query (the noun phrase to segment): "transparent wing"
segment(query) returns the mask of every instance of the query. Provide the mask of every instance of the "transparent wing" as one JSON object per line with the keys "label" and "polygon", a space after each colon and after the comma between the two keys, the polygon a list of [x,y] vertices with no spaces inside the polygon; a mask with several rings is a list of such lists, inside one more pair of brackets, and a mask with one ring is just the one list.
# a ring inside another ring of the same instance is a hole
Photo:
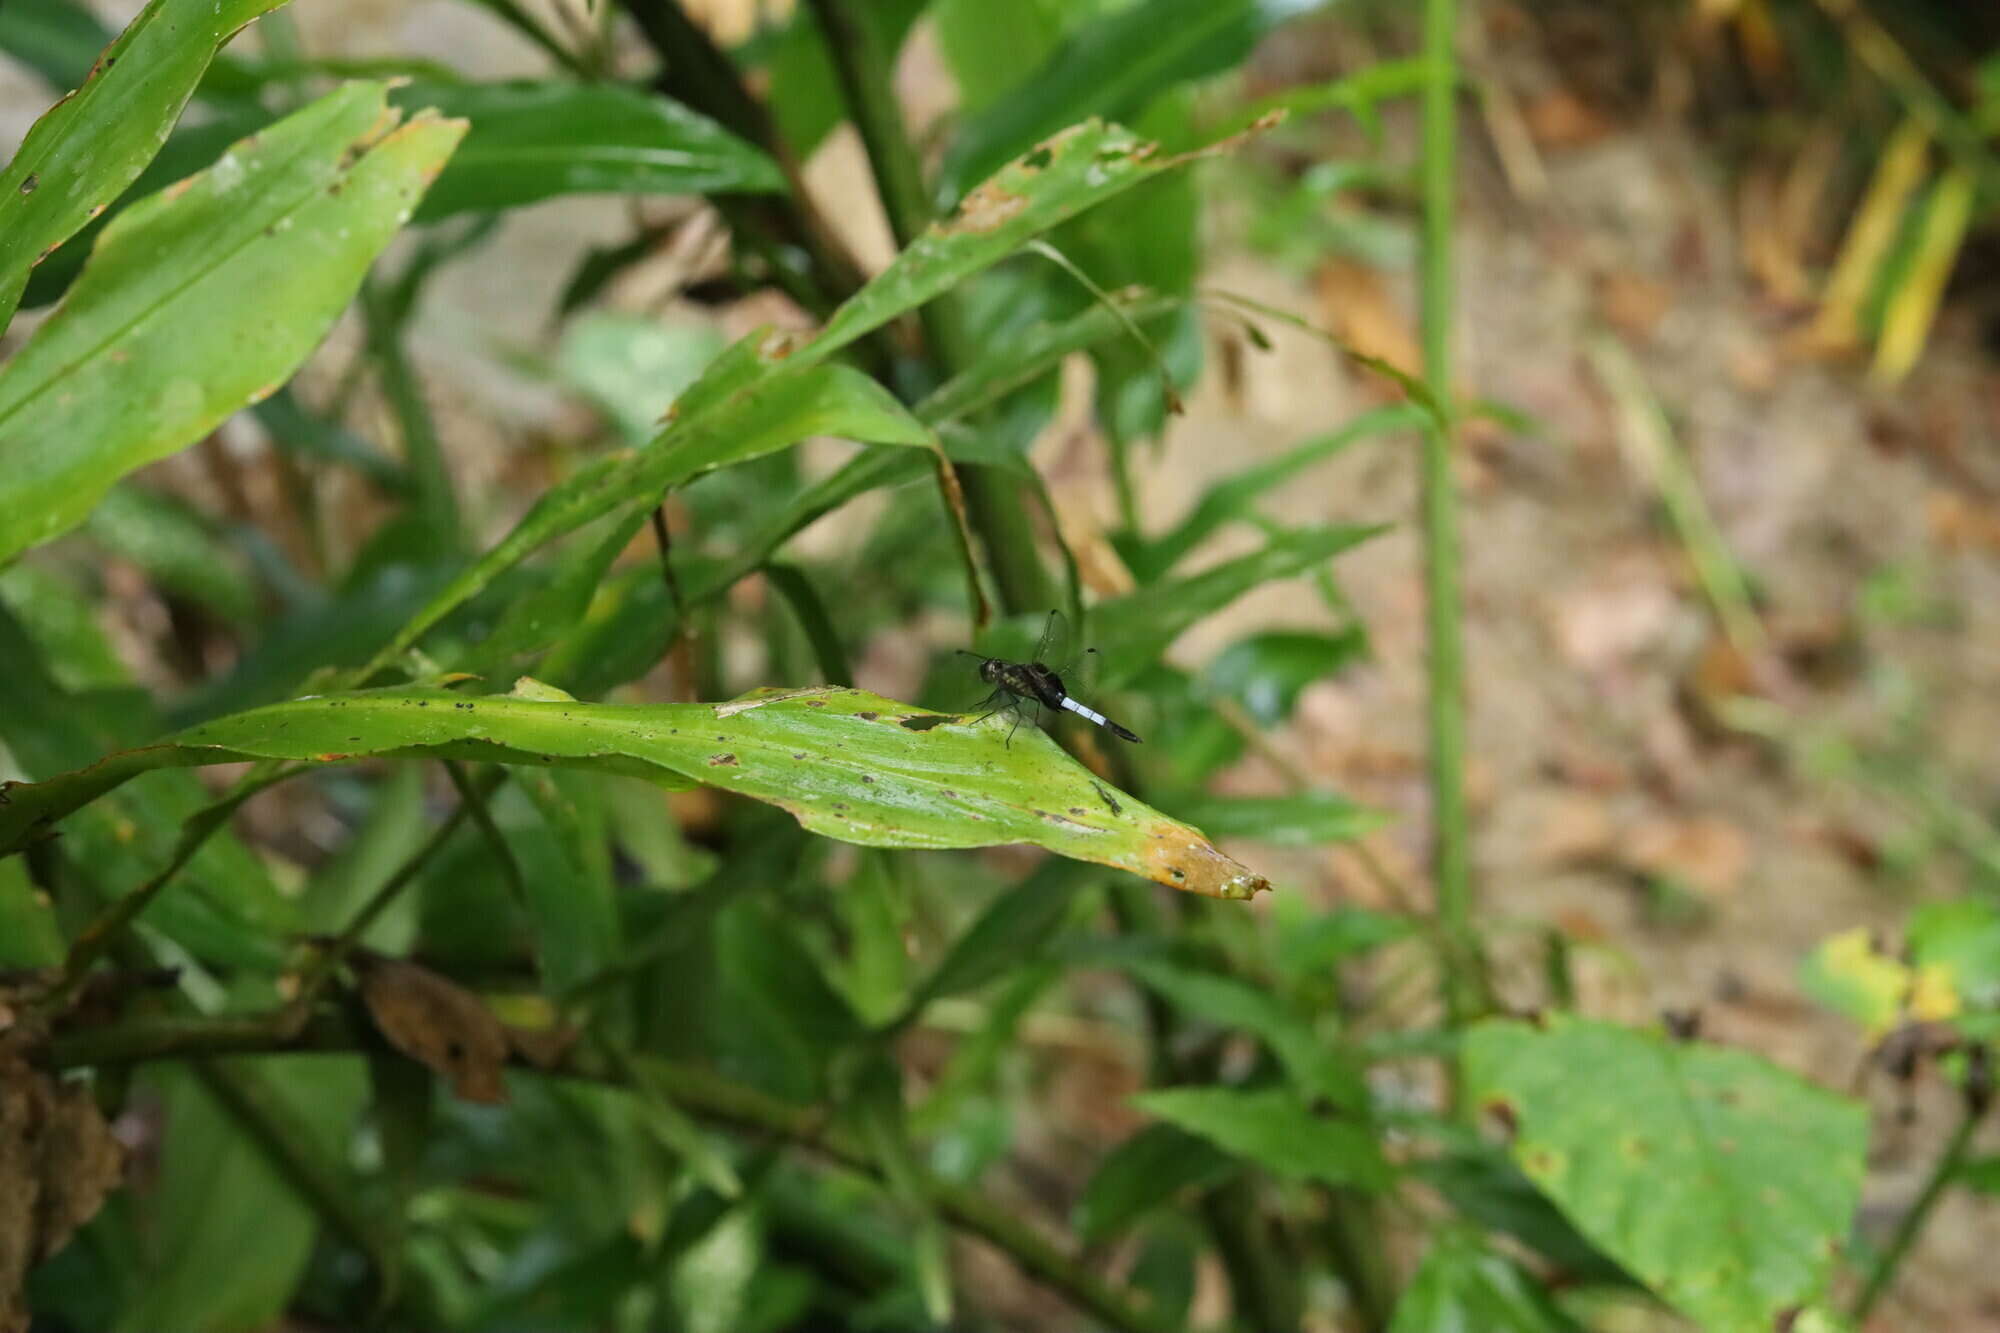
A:
{"label": "transparent wing", "polygon": [[1074,654],[1074,648],[1067,620],[1059,610],[1051,610],[1041,638],[1030,660],[1044,664],[1060,672],[1069,665]]}

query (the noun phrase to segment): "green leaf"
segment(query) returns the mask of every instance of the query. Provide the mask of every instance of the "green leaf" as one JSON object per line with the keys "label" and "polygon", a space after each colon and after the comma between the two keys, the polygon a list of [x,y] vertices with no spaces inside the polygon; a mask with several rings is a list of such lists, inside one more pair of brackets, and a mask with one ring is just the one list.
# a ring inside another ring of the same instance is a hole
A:
{"label": "green leaf", "polygon": [[1342,1051],[1322,1041],[1305,1020],[1287,1010],[1271,993],[1228,976],[1194,970],[1157,959],[1143,958],[1126,963],[1127,970],[1189,1016],[1203,1022],[1246,1031],[1265,1042],[1284,1065],[1291,1082],[1308,1098],[1323,1098],[1342,1110],[1365,1115],[1369,1108],[1368,1092],[1359,1069]]}
{"label": "green leaf", "polygon": [[1246,797],[1199,795],[1178,798],[1172,803],[1184,818],[1206,829],[1214,837],[1238,837],[1284,846],[1318,846],[1353,840],[1390,822],[1388,815],[1329,793],[1307,793],[1286,796]]}
{"label": "green leaf", "polygon": [[1437,1233],[1417,1273],[1398,1302],[1389,1333],[1442,1333],[1446,1330],[1477,1330],[1481,1333],[1580,1333],[1580,1328],[1517,1263],[1492,1251],[1482,1241],[1454,1227]]}
{"label": "green leaf", "polygon": [[1372,1129],[1354,1120],[1315,1114],[1300,1095],[1288,1088],[1247,1090],[1223,1087],[1194,1087],[1152,1091],[1133,1096],[1133,1105],[1282,1177],[1373,1190],[1387,1187],[1392,1175]]}
{"label": "green leaf", "polygon": [[1321,0],[1141,0],[1072,31],[1035,73],[968,120],[950,151],[943,172],[943,192],[953,199],[996,166],[1062,127],[1095,116],[1129,118],[1170,87],[1229,69],[1243,59],[1263,35],[1285,20],[1318,4]]}
{"label": "green leaf", "polygon": [[709,1023],[718,1063],[789,1099],[804,1102],[826,1097],[828,1066],[833,1057],[860,1037],[863,1030],[841,995],[826,980],[814,958],[795,937],[791,924],[748,897],[727,904],[716,917],[714,949],[720,984]]}
{"label": "green leaf", "polygon": [[1417,926],[1408,918],[1347,905],[1319,913],[1291,895],[1274,902],[1274,923],[1277,929],[1272,959],[1283,973],[1295,980],[1334,966],[1349,957],[1371,951],[1412,934]]}
{"label": "green leaf", "polygon": [[32,266],[118,197],[154,156],[219,47],[241,27],[283,0],[154,0],[102,54],[86,83],[39,118],[0,178],[0,328],[10,319]]}
{"label": "green leaf", "polygon": [[1208,1140],[1167,1123],[1152,1124],[1125,1139],[1098,1166],[1073,1209],[1072,1221],[1082,1239],[1096,1245],[1116,1236],[1144,1214],[1169,1202],[1182,1191],[1203,1188],[1228,1178],[1239,1169],[1237,1160],[1211,1145]]}
{"label": "green leaf", "polygon": [[355,84],[329,95],[226,153],[207,171],[127,209],[103,234],[89,264],[60,308],[0,372],[0,562],[78,522],[121,475],[182,447],[289,376],[349,301],[368,265],[413,207],[427,177],[450,152],[462,126],[423,118],[389,131],[382,85]]}
{"label": "green leaf", "polygon": [[1091,612],[1091,633],[1104,658],[1101,684],[1108,688],[1125,682],[1161,658],[1177,637],[1191,626],[1261,584],[1304,572],[1384,530],[1378,526],[1333,525],[1281,533],[1258,551],[1188,577],[1146,587],[1098,605]]}
{"label": "green leaf", "polygon": [[405,109],[437,108],[442,114],[471,122],[463,143],[428,191],[416,216],[425,222],[466,211],[510,208],[572,193],[681,194],[781,192],[785,179],[768,156],[704,116],[662,96],[613,83],[537,82],[417,83],[396,90],[392,101]]}
{"label": "green leaf", "polygon": [[464,759],[594,769],[682,785],[705,783],[787,809],[810,831],[866,846],[946,848],[1030,842],[1069,857],[1118,867],[1185,891],[1246,899],[1267,882],[1219,853],[1201,834],[1108,787],[1039,732],[1007,741],[1008,725],[996,717],[971,726],[962,715],[933,713],[865,692],[823,687],[758,693],[727,703],[626,706],[507,696],[470,697],[442,690],[376,691],[294,701],[225,717],[44,783],[0,785],[0,853],[19,849],[59,819],[146,770],[252,759],[282,759],[325,764],[377,755]]}
{"label": "green leaf", "polygon": [[1464,1040],[1463,1067],[1468,1091],[1478,1104],[1505,1114],[1516,1130],[1512,1153],[1523,1169],[1591,1241],[1701,1326],[1722,1333],[1769,1329],[1782,1310],[1810,1302],[1823,1291],[1853,1216],[1865,1167],[1867,1116],[1864,1108],[1789,1074],[1754,1055],[1555,1014],[1542,1029],[1515,1021],[1490,1021],[1474,1027]]}

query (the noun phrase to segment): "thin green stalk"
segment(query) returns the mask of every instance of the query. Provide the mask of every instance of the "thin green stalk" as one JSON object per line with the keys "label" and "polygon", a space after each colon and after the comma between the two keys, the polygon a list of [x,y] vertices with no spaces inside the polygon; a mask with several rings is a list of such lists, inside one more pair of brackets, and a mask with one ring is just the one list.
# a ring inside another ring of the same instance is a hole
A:
{"label": "thin green stalk", "polygon": [[1454,41],[1457,19],[1457,0],[1425,0],[1423,39],[1426,70],[1422,108],[1422,249],[1420,285],[1424,380],[1434,401],[1444,409],[1444,419],[1428,422],[1421,443],[1421,498],[1428,641],[1429,766],[1436,840],[1435,865],[1438,922],[1452,955],[1444,971],[1445,1002],[1453,1023],[1463,1023],[1488,1007],[1483,967],[1473,929],[1474,900],[1470,869],[1470,832],[1464,785],[1465,714],[1457,499],[1453,474],[1453,370],[1451,352],[1454,293],[1453,229],[1455,221],[1456,63]]}
{"label": "thin green stalk", "polygon": [[1865,1325],[1876,1304],[1887,1293],[1897,1272],[1946,1189],[1959,1172],[1992,1097],[1971,1090],[1966,1095],[1963,1115],[1954,1133],[1939,1156],[1918,1195],[1901,1219],[1870,1273],[1851,1313],[1855,1326]]}

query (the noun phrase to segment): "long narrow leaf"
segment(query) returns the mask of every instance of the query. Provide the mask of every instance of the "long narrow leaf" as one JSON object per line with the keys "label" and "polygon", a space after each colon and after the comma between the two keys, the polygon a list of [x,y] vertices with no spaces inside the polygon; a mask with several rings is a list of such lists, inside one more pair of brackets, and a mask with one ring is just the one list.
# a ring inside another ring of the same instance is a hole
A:
{"label": "long narrow leaf", "polygon": [[18,850],[72,812],[143,771],[253,759],[327,764],[373,756],[451,758],[592,769],[645,777],[672,785],[708,784],[787,809],[810,831],[863,846],[958,848],[1029,842],[1069,857],[1118,867],[1182,890],[1218,897],[1248,898],[1267,882],[1219,852],[1202,834],[1105,785],[1036,729],[1013,734],[998,718],[972,725],[961,715],[932,713],[870,693],[828,687],[754,694],[729,703],[626,706],[554,700],[544,697],[469,697],[438,690],[383,691],[301,700],[225,717],[42,783],[0,785],[0,853]]}
{"label": "long narrow leaf", "polygon": [[287,378],[350,300],[367,266],[402,223],[462,132],[463,124],[422,117],[396,128],[381,84],[351,84],[226,152],[211,169],[128,209],[107,231],[67,300],[0,374],[0,561],[72,527],[119,477],[183,446]]}
{"label": "long narrow leaf", "polygon": [[0,328],[10,319],[32,265],[113,202],[152,159],[220,46],[238,29],[284,0],[154,0],[104,52],[82,87],[41,116],[0,178]]}

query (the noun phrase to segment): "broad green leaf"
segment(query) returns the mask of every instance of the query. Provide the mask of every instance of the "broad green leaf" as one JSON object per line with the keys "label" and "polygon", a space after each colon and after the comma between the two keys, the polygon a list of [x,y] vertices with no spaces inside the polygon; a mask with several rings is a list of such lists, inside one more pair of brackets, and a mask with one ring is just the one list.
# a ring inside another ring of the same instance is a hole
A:
{"label": "broad green leaf", "polygon": [[516,659],[548,647],[575,626],[583,617],[611,565],[647,521],[648,511],[636,508],[613,523],[599,536],[567,553],[547,583],[511,601],[498,623],[455,663],[455,669],[474,674],[495,672]]}
{"label": "broad green leaf", "polygon": [[514,802],[510,792],[525,794],[540,819],[511,819],[501,830],[521,870],[543,976],[551,990],[562,992],[613,963],[620,955],[620,927],[608,843],[608,821],[597,786],[600,775],[556,769],[523,771],[502,793],[502,809]]}
{"label": "broad green leaf", "polygon": [[471,122],[463,143],[428,191],[416,216],[430,221],[464,211],[503,209],[576,193],[679,194],[778,192],[786,188],[781,172],[765,154],[704,116],[668,98],[615,83],[531,82],[419,83],[397,89],[392,100],[405,109],[437,108],[442,114]]}
{"label": "broad green leaf", "polygon": [[1296,1091],[1278,1088],[1248,1090],[1224,1087],[1189,1087],[1144,1092],[1131,1098],[1135,1106],[1281,1177],[1373,1190],[1386,1187],[1392,1175],[1371,1127],[1349,1118],[1316,1114]]}
{"label": "broad green leaf", "polygon": [[1399,1299],[1389,1333],[1546,1333],[1581,1333],[1580,1326],[1552,1302],[1546,1291],[1515,1262],[1493,1251],[1477,1238],[1453,1227],[1437,1233],[1416,1275]]}
{"label": "broad green leaf", "polygon": [[1752,1054],[1557,1014],[1542,1029],[1517,1021],[1488,1021],[1467,1033],[1462,1060],[1468,1094],[1480,1105],[1505,1117],[1514,1129],[1513,1155],[1527,1174],[1590,1239],[1668,1302],[1714,1333],[1770,1329],[1781,1311],[1810,1302],[1822,1292],[1853,1217],[1865,1168],[1867,1116],[1863,1107],[1787,1073]]}
{"label": "broad green leaf", "polygon": [[1384,530],[1376,526],[1332,525],[1278,534],[1261,550],[1180,579],[1150,586],[1097,605],[1091,612],[1091,635],[1105,658],[1101,683],[1107,687],[1121,684],[1163,657],[1176,638],[1189,627],[1261,584],[1302,573]]}
{"label": "broad green leaf", "polygon": [[1134,976],[1195,1020],[1248,1032],[1266,1043],[1284,1066],[1295,1087],[1308,1099],[1322,1098],[1345,1111],[1365,1115],[1369,1108],[1368,1092],[1360,1070],[1346,1054],[1323,1041],[1305,1020],[1287,1010],[1272,993],[1234,978],[1185,967],[1159,959],[1141,957],[1125,965]]}
{"label": "broad green leaf", "polygon": [[11,318],[31,268],[123,192],[154,156],[219,47],[238,29],[283,0],[154,0],[105,51],[80,89],[55,105],[36,122],[0,178],[0,328]]}
{"label": "broad green leaf", "polygon": [[63,817],[144,771],[247,759],[281,759],[324,764],[375,756],[452,758],[595,769],[680,785],[707,784],[779,806],[813,832],[866,846],[950,848],[1029,842],[1071,858],[1115,866],[1185,891],[1246,899],[1268,883],[1215,849],[1200,833],[1110,788],[1039,732],[1007,738],[1008,724],[996,717],[971,726],[963,715],[930,712],[861,691],[823,687],[753,694],[727,703],[625,706],[506,696],[472,697],[441,690],[376,691],[295,701],[225,717],[46,782],[0,786],[0,853],[19,849]]}
{"label": "broad green leaf", "polygon": [[1252,839],[1282,846],[1318,846],[1353,840],[1389,823],[1388,815],[1329,793],[1308,792],[1285,796],[1255,797],[1200,795],[1178,798],[1173,804],[1185,818],[1210,831],[1211,836]]}
{"label": "broad green leaf", "polygon": [[1091,1177],[1072,1212],[1072,1221],[1083,1240],[1095,1244],[1113,1238],[1144,1214],[1167,1203],[1183,1191],[1215,1184],[1240,1170],[1237,1161],[1201,1137],[1167,1123],[1155,1123],[1128,1137],[1106,1156]]}
{"label": "broad green leaf", "polygon": [[1241,703],[1250,716],[1265,726],[1275,726],[1287,719],[1304,687],[1331,676],[1367,653],[1367,633],[1358,625],[1333,635],[1298,631],[1273,630],[1252,635],[1226,648],[1203,670],[1203,681],[1210,690]]}
{"label": "broad green leaf", "polygon": [[1237,473],[1207,489],[1191,511],[1172,530],[1157,540],[1135,543],[1127,554],[1141,578],[1163,573],[1189,554],[1205,539],[1231,521],[1252,517],[1257,499],[1295,479],[1307,469],[1369,436],[1420,427],[1425,417],[1409,404],[1395,404],[1366,411],[1333,431],[1299,445],[1278,456]]}
{"label": "broad green leaf", "polygon": [[1264,34],[1283,21],[1317,5],[1322,0],[1140,0],[1071,32],[1035,73],[970,118],[950,151],[944,170],[943,193],[956,199],[969,184],[1056,130],[1092,116],[1127,118],[1143,109],[1151,99],[1175,85],[1221,72],[1237,64]]}
{"label": "broad green leaf", "polygon": [[422,118],[392,129],[381,85],[355,84],[331,94],[229,151],[205,172],[129,208],[104,232],[89,264],[60,308],[0,372],[0,562],[78,522],[120,476],[185,445],[289,376],[349,301],[369,263],[398,228],[463,129],[459,124]]}

